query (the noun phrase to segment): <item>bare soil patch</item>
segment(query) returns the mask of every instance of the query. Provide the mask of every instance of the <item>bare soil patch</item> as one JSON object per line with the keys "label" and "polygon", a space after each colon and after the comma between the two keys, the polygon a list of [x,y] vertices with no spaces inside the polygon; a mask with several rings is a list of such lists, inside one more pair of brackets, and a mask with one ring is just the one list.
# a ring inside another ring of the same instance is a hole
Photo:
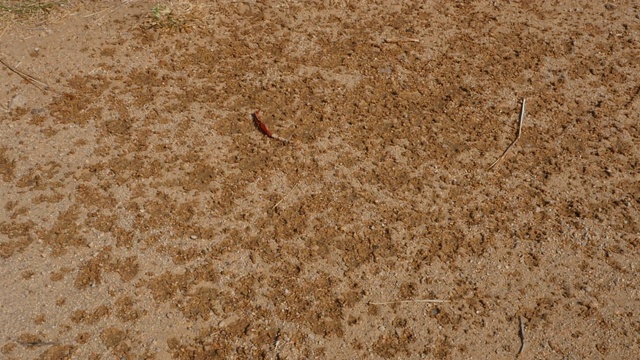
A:
{"label": "bare soil patch", "polygon": [[[397,359],[414,358],[631,359],[640,357],[640,253],[640,7],[636,1],[599,2],[570,0],[559,3],[518,1],[193,1],[158,2],[142,1],[58,2],[43,14],[4,17],[0,43],[0,111],[0,352],[5,359],[170,359],[259,358]],[[521,136],[499,164],[487,170],[516,136],[521,99],[528,100]],[[250,116],[258,109],[270,131],[289,142],[267,137]],[[520,318],[526,344],[521,348]]]}

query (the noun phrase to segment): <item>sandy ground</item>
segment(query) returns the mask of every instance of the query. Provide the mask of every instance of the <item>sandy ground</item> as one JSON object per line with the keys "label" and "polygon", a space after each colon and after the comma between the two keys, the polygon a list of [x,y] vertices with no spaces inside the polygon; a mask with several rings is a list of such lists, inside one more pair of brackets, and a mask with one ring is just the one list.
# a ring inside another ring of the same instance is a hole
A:
{"label": "sandy ground", "polygon": [[[148,1],[70,1],[42,16],[11,20],[0,36],[0,286],[0,356],[5,359],[302,359],[631,359],[640,357],[640,10],[638,1],[302,1],[175,1],[162,4]],[[516,137],[522,98],[527,100],[521,136],[498,164],[488,169]],[[266,137],[250,117],[259,108],[269,129],[289,143]]]}

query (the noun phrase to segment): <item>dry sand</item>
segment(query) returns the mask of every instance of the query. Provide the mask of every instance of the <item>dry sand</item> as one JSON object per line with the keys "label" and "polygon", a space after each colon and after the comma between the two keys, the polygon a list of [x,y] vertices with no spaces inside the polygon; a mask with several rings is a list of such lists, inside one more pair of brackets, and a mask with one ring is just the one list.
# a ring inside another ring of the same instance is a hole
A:
{"label": "dry sand", "polygon": [[[43,16],[10,19],[0,37],[0,155],[0,355],[5,359],[302,359],[514,359],[521,347],[520,319],[526,342],[519,359],[631,359],[640,357],[640,39],[640,4],[636,1],[304,1],[172,1],[159,6],[150,1],[69,1]],[[499,164],[487,170],[515,138],[522,98],[528,100],[521,136]],[[269,129],[291,144],[266,137],[252,122],[251,113],[259,109]],[[26,81],[17,72],[40,81]]]}

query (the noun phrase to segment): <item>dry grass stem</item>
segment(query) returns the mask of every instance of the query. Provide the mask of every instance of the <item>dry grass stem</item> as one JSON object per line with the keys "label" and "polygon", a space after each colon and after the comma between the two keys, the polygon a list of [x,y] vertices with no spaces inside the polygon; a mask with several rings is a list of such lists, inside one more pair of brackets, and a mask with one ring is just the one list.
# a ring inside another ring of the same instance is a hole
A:
{"label": "dry grass stem", "polygon": [[521,135],[522,127],[525,111],[525,107],[526,99],[523,98],[519,117],[519,121],[516,138],[515,138],[512,142],[504,151],[499,158],[490,165],[487,169],[487,171],[491,169],[501,161],[512,146],[517,142]]}
{"label": "dry grass stem", "polygon": [[284,201],[296,188],[298,186],[299,182],[293,186],[293,187],[286,195],[273,206],[272,209],[274,209]]}
{"label": "dry grass stem", "polygon": [[6,63],[4,60],[0,59],[0,63],[7,67],[9,70],[15,73],[21,77],[25,80],[33,85],[42,91],[45,92],[47,91],[49,86],[45,83],[32,76],[20,71]]}
{"label": "dry grass stem", "polygon": [[450,300],[432,299],[417,299],[415,300],[403,300],[384,302],[370,302],[367,304],[372,305],[389,305],[393,304],[412,303],[448,303],[449,301]]}
{"label": "dry grass stem", "polygon": [[411,38],[406,38],[402,39],[396,38],[387,38],[389,39],[384,39],[384,42],[387,43],[397,43],[408,42],[419,43],[420,41],[419,39]]}
{"label": "dry grass stem", "polygon": [[85,15],[83,15],[83,18],[86,18],[101,14],[108,11],[113,9],[116,8],[116,4],[105,9],[95,12]]}

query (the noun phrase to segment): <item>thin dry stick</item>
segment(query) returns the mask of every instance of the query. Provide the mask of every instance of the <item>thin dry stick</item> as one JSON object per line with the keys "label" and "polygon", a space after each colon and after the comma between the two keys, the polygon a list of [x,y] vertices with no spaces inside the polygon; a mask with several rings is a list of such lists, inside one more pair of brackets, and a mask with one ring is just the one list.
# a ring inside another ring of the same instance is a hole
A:
{"label": "thin dry stick", "polygon": [[15,22],[16,21],[11,21],[11,24],[9,24],[5,26],[0,34],[0,38],[2,38],[2,37],[8,28],[14,24]]}
{"label": "thin dry stick", "polygon": [[105,9],[92,13],[88,14],[83,16],[83,18],[86,18],[94,16],[105,12],[115,8],[118,5],[114,5]]}
{"label": "thin dry stick", "polygon": [[388,38],[384,39],[385,44],[386,43],[393,43],[410,42],[419,43],[420,41],[419,39],[411,38]]}
{"label": "thin dry stick", "polygon": [[519,315],[519,327],[521,343],[520,349],[516,355],[518,356],[523,352],[525,345],[525,339],[524,328],[521,315],[520,317]]}
{"label": "thin dry stick", "polygon": [[82,17],[85,18],[100,14],[104,15],[101,16],[94,20],[97,21],[103,18],[106,14],[103,14],[108,11],[111,11],[108,13],[113,13],[121,7],[129,3],[131,1],[129,0],[125,0],[119,5],[115,5],[99,11],[86,15]]}
{"label": "thin dry stick", "polygon": [[11,66],[1,59],[0,58],[0,63],[1,63],[5,66],[11,71],[15,73],[21,77],[25,80],[44,92],[48,89],[48,85],[45,83],[32,76],[22,72],[18,70]]}
{"label": "thin dry stick", "polygon": [[521,135],[523,120],[524,120],[525,108],[526,99],[523,98],[521,108],[519,119],[519,123],[516,137],[512,142],[504,151],[501,156],[488,167],[487,170],[491,169],[504,158],[509,149],[517,142]]}
{"label": "thin dry stick", "polygon": [[416,300],[401,300],[397,301],[381,302],[370,302],[367,304],[372,305],[388,305],[402,303],[446,303],[450,301],[448,300],[434,299],[418,299]]}
{"label": "thin dry stick", "polygon": [[290,195],[293,191],[298,186],[299,182],[294,185],[294,186],[285,196],[272,207],[272,209],[274,209],[285,199]]}

